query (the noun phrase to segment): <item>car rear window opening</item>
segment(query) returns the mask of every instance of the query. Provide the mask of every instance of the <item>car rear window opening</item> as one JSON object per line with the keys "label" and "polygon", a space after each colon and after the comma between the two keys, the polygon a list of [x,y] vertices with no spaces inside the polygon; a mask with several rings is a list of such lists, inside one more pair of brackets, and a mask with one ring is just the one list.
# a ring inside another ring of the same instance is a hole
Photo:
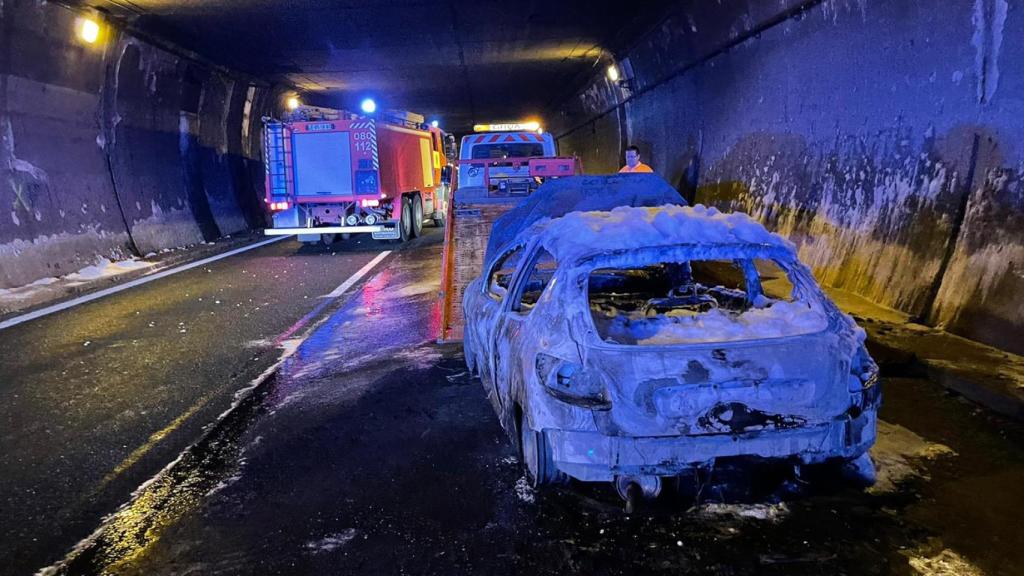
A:
{"label": "car rear window opening", "polygon": [[472,146],[472,159],[488,159],[521,158],[537,156],[544,156],[544,149],[542,143],[532,143],[522,142],[516,143],[477,144]]}
{"label": "car rear window opening", "polygon": [[600,337],[608,343],[631,345],[657,345],[723,342],[782,337],[819,332],[827,327],[828,320],[819,303],[798,298],[787,272],[774,261],[757,259],[744,261],[716,260],[693,260],[685,262],[662,262],[626,268],[602,268],[591,271],[588,282],[588,298],[592,319]]}

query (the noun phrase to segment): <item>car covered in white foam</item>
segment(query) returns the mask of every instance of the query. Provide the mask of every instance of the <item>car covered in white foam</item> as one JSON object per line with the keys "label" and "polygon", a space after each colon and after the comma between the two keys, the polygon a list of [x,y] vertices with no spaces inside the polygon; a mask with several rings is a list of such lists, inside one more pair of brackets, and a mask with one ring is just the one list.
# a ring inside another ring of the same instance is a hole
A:
{"label": "car covered in white foam", "polygon": [[[869,477],[873,472],[867,451],[875,440],[880,391],[877,366],[864,348],[865,333],[822,292],[790,242],[771,232],[746,215],[674,202],[654,206],[659,194],[637,200],[645,187],[665,186],[664,181],[586,177],[543,195],[496,222],[481,275],[464,291],[465,357],[471,373],[478,374],[505,430],[520,448],[528,478],[536,485],[562,482],[571,477],[583,481],[614,481],[624,498],[634,493],[656,496],[663,481],[725,458],[744,457],[791,460],[795,466],[850,463]],[[597,196],[605,207],[620,201],[634,205],[601,210],[568,211]],[[544,205],[559,206],[545,214]]]}

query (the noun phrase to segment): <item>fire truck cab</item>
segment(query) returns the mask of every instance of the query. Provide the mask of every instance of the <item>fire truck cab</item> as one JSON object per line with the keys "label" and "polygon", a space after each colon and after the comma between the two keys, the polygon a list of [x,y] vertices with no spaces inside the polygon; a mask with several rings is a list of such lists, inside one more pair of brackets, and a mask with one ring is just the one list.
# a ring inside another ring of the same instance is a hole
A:
{"label": "fire truck cab", "polygon": [[374,239],[404,241],[419,235],[425,222],[443,225],[451,189],[451,163],[454,159],[454,138],[439,129],[425,124],[422,116],[406,112],[389,112],[376,119],[324,108],[300,107],[283,121],[264,119],[266,183],[266,200],[273,217],[273,227],[264,231],[268,235],[297,235],[300,241],[329,243],[353,233],[370,233]]}

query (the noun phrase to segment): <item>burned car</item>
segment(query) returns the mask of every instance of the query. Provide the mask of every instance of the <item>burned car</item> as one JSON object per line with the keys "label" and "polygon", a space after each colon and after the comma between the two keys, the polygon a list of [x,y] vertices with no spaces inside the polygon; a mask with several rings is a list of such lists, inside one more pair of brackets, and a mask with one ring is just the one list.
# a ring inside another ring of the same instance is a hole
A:
{"label": "burned car", "polygon": [[[616,207],[609,210],[583,211],[546,215],[536,200],[529,219],[522,213],[496,223],[481,276],[468,286],[463,299],[465,357],[471,373],[478,374],[506,432],[519,446],[527,476],[535,486],[567,481],[613,481],[623,498],[658,495],[662,482],[720,459],[745,456],[792,461],[795,466],[849,464],[869,475],[874,472],[867,451],[875,441],[880,391],[877,368],[864,347],[865,333],[826,297],[787,240],[769,232],[745,214],[678,205]],[[605,203],[636,198],[608,194]]]}

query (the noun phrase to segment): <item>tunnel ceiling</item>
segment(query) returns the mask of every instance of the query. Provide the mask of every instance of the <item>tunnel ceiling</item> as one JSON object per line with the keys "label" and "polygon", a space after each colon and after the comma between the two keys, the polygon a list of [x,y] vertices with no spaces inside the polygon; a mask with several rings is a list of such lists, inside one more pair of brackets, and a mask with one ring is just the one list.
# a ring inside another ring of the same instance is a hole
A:
{"label": "tunnel ceiling", "polygon": [[639,34],[658,22],[672,1],[652,0],[637,4],[580,0],[453,0],[446,2],[389,0],[288,0],[89,0],[88,4],[104,10],[143,34],[179,45],[219,64],[271,81],[287,81],[308,94],[307,101],[352,109],[360,97],[373,94],[384,107],[407,109],[440,118],[450,130],[463,131],[476,122],[507,121],[532,116],[547,117],[597,69],[604,67]]}

